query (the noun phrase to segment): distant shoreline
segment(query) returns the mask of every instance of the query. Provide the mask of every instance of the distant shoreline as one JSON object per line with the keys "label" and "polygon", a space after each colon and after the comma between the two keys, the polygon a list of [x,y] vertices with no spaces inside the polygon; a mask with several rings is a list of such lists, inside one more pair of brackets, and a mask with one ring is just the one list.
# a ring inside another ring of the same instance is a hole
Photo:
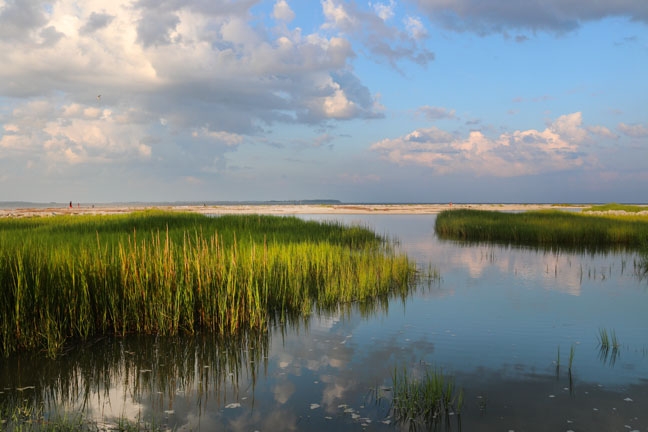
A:
{"label": "distant shoreline", "polygon": [[118,205],[103,204],[93,205],[79,205],[75,203],[71,208],[67,206],[57,206],[14,208],[0,209],[0,217],[16,217],[49,216],[68,214],[77,215],[98,215],[127,213],[150,209],[156,209],[168,211],[181,211],[205,214],[259,214],[282,215],[313,214],[436,214],[444,210],[466,208],[497,211],[525,211],[547,209],[565,209],[576,210],[589,207],[589,204],[472,204],[465,203],[457,204],[448,203],[444,204],[253,204],[189,205],[128,204]]}

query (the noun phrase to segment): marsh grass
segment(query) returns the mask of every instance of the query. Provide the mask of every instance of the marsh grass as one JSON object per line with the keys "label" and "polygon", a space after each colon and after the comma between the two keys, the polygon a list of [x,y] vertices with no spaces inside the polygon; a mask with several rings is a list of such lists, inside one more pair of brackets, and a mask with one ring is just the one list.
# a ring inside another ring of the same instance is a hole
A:
{"label": "marsh grass", "polygon": [[570,352],[569,356],[568,367],[569,374],[571,375],[572,367],[575,354],[575,345],[572,344],[570,348]]}
{"label": "marsh grass", "polygon": [[23,350],[43,350],[54,358],[69,341],[84,340],[101,335],[124,335],[131,333],[166,335],[191,334],[202,330],[229,336],[243,330],[266,330],[270,316],[307,315],[315,308],[329,308],[341,303],[369,301],[395,293],[406,294],[420,274],[415,265],[404,254],[397,254],[387,241],[365,228],[344,226],[338,223],[307,222],[296,218],[253,215],[210,217],[204,215],[149,211],[115,216],[66,216],[24,219],[2,219],[0,224],[0,350],[4,356]]}
{"label": "marsh grass", "polygon": [[610,203],[599,205],[594,205],[581,211],[586,212],[599,212],[616,211],[620,211],[628,213],[637,213],[645,211],[648,211],[648,206],[630,205],[626,204]]}
{"label": "marsh grass", "polygon": [[607,329],[601,328],[598,335],[599,349],[599,357],[604,364],[606,363],[613,367],[619,355],[619,350],[621,345],[615,331],[612,329],[609,335]]}
{"label": "marsh grass", "polygon": [[396,421],[414,430],[431,430],[444,425],[449,428],[451,416],[455,414],[459,423],[464,401],[463,389],[456,389],[453,378],[435,369],[427,369],[421,378],[416,378],[413,373],[404,368],[395,368],[392,375],[393,391],[392,412]]}
{"label": "marsh grass", "polygon": [[548,211],[532,211],[520,213],[507,213],[494,211],[466,210],[442,211],[436,218],[435,229],[440,238],[476,242],[493,242],[507,244],[515,244],[547,248],[557,247],[578,250],[593,250],[626,249],[637,250],[648,245],[648,217],[629,217],[592,215],[552,210]]}

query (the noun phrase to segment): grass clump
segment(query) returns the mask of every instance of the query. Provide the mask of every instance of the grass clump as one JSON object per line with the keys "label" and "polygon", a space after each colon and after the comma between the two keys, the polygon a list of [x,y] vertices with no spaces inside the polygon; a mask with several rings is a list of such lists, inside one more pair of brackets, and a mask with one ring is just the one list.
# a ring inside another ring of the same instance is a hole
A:
{"label": "grass clump", "polygon": [[615,248],[640,249],[648,244],[648,217],[628,219],[619,217],[581,214],[559,211],[533,211],[521,213],[508,213],[493,211],[471,210],[448,210],[440,213],[436,219],[435,229],[440,238],[481,242],[493,242],[544,247],[548,248],[557,247],[593,250]]}
{"label": "grass clump", "polygon": [[463,405],[463,389],[457,390],[453,378],[435,369],[427,369],[422,377],[417,379],[405,368],[400,369],[395,368],[392,376],[393,386],[393,397],[392,410],[395,420],[406,425],[411,429],[431,430],[444,424],[449,427],[450,416],[456,414],[458,422]]}
{"label": "grass clump", "polygon": [[619,350],[621,345],[614,330],[612,330],[609,335],[607,329],[601,328],[598,335],[599,349],[599,357],[604,364],[607,363],[613,367],[619,355]]}
{"label": "grass clump", "polygon": [[610,335],[608,335],[608,330],[602,327],[599,331],[598,339],[600,347],[607,350],[611,348],[619,350],[620,344],[616,334],[614,330],[611,330]]}
{"label": "grass clump", "polygon": [[347,302],[361,302],[398,292],[407,292],[417,276],[416,266],[404,255],[395,253],[386,241],[367,229],[332,223],[307,222],[293,217],[246,215],[214,217],[192,214],[149,211],[122,215],[100,216],[63,216],[27,219],[4,219],[0,222],[0,353],[5,356],[20,350],[42,350],[55,357],[67,342],[106,334],[121,335],[132,333],[167,335],[208,331],[223,335],[267,328],[269,316],[308,315],[314,307],[324,308]]}
{"label": "grass clump", "polygon": [[581,211],[586,212],[601,212],[616,211],[630,213],[637,213],[641,212],[648,211],[648,206],[630,205],[626,204],[610,203],[599,205],[594,205]]}

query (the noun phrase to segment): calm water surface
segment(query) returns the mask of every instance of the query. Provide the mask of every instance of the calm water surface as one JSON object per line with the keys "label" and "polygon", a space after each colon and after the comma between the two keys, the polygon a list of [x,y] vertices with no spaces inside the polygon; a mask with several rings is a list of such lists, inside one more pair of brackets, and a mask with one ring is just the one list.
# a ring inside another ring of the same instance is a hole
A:
{"label": "calm water surface", "polygon": [[[418,374],[432,367],[454,377],[456,386],[464,389],[464,405],[459,423],[457,415],[451,417],[450,430],[512,431],[648,431],[648,283],[634,275],[634,254],[585,254],[541,251],[488,245],[465,245],[437,240],[434,233],[434,215],[351,215],[313,216],[303,218],[358,223],[400,240],[400,248],[426,268],[430,263],[441,273],[441,281],[419,287],[408,299],[392,299],[369,308],[353,306],[298,322],[273,325],[267,335],[249,335],[241,340],[218,341],[207,335],[192,337],[107,339],[73,350],[55,362],[23,355],[0,362],[0,401],[37,401],[53,412],[82,411],[103,425],[114,424],[120,417],[178,430],[274,431],[279,430],[401,430],[390,413],[391,375],[395,367],[406,367]],[[620,343],[618,350],[601,351],[598,341],[600,329],[615,333]],[[568,370],[570,349],[574,352],[571,375]]]}

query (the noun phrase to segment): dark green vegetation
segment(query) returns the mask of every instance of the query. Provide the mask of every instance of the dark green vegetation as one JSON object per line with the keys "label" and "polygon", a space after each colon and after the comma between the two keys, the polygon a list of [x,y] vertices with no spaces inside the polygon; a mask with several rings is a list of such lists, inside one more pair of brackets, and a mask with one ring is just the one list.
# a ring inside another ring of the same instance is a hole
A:
{"label": "dark green vegetation", "polygon": [[392,408],[394,417],[399,423],[407,425],[410,430],[432,430],[444,424],[449,428],[450,416],[456,414],[457,421],[460,422],[460,415],[463,405],[463,391],[455,388],[454,379],[437,370],[426,369],[424,375],[420,378],[416,378],[405,367],[401,370],[395,368],[392,378],[393,384],[393,403]]}
{"label": "dark green vegetation", "polygon": [[592,215],[558,211],[536,211],[520,213],[508,213],[492,211],[468,210],[448,210],[437,215],[435,229],[440,238],[478,242],[492,242],[552,248],[557,247],[580,250],[625,249],[638,250],[648,246],[648,217],[632,216],[610,216]]}
{"label": "dark green vegetation", "polygon": [[247,330],[265,330],[271,319],[283,320],[296,315],[308,315],[314,308],[325,308],[348,302],[364,302],[396,292],[406,294],[417,276],[416,266],[406,256],[394,253],[389,243],[367,229],[332,223],[307,222],[296,218],[251,215],[211,217],[194,214],[159,212],[141,212],[114,216],[67,216],[0,220],[0,349],[3,356],[22,350],[43,350],[55,357],[69,341],[84,340],[100,335],[123,335],[130,333],[169,335],[207,331],[229,336]]}

